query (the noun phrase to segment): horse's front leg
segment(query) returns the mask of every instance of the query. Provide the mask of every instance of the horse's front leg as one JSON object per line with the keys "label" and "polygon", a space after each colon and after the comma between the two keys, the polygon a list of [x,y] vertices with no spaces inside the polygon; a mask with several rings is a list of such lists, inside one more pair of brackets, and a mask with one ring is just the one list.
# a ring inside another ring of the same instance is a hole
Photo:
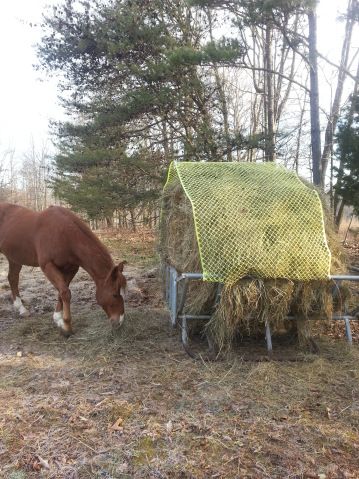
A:
{"label": "horse's front leg", "polygon": [[[56,265],[49,261],[48,263],[40,265],[45,275],[58,291],[59,293],[59,301],[54,315],[54,319],[57,325],[65,336],[69,336],[72,334],[71,313],[70,309],[71,293],[64,274]],[[62,303],[62,315],[61,312],[61,301]]]}
{"label": "horse's front leg", "polygon": [[56,325],[60,327],[61,327],[63,320],[63,303],[60,292],[58,295],[58,299],[53,316],[53,319]]}
{"label": "horse's front leg", "polygon": [[19,276],[22,266],[22,265],[14,263],[9,260],[9,266],[8,279],[12,294],[13,304],[16,311],[18,311],[21,316],[28,316],[29,314],[28,310],[24,306],[20,297],[19,288]]}
{"label": "horse's front leg", "polygon": [[[63,322],[63,302],[60,292],[58,295],[58,299],[53,316],[54,321],[57,326],[61,327]],[[72,268],[67,270],[66,272],[62,270],[60,270],[62,273],[64,277],[67,286],[69,287],[70,284],[72,280],[78,271],[80,267],[75,266]]]}

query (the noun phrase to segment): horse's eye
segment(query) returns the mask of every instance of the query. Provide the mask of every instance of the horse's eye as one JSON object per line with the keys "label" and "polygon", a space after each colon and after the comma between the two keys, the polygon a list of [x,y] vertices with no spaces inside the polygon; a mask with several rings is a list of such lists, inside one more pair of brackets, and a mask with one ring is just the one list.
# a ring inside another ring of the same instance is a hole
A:
{"label": "horse's eye", "polygon": [[118,298],[118,294],[113,294],[114,299],[115,298]]}

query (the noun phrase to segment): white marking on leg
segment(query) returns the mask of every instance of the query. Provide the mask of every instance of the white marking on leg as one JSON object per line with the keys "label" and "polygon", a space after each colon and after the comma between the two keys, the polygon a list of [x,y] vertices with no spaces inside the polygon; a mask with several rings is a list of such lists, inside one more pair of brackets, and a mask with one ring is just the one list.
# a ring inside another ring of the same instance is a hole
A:
{"label": "white marking on leg", "polygon": [[13,305],[16,311],[18,311],[21,316],[27,316],[29,313],[27,309],[24,306],[20,297],[16,297],[15,301],[14,301]]}
{"label": "white marking on leg", "polygon": [[120,315],[119,324],[121,327],[124,321],[124,314],[122,315]]}
{"label": "white marking on leg", "polygon": [[13,305],[16,310],[20,310],[21,305],[22,307],[22,302],[20,298],[21,297],[16,297],[15,301],[14,301]]}
{"label": "white marking on leg", "polygon": [[120,287],[122,288],[120,288],[120,293],[124,301],[127,297],[128,291],[127,284],[125,288]]}
{"label": "white marking on leg", "polygon": [[65,324],[63,319],[63,315],[61,311],[57,312],[55,311],[53,315],[53,319],[55,323],[59,328],[64,329],[65,329]]}

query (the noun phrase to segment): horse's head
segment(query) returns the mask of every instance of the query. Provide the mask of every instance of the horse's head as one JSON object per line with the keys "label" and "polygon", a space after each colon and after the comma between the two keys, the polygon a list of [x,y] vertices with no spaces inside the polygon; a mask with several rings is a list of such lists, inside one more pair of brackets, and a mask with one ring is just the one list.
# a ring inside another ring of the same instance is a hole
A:
{"label": "horse's head", "polygon": [[113,326],[121,326],[124,320],[124,303],[127,286],[126,285],[126,279],[123,274],[123,270],[125,262],[122,262],[112,268],[104,282],[97,286],[96,297],[98,304],[103,308],[110,320]]}

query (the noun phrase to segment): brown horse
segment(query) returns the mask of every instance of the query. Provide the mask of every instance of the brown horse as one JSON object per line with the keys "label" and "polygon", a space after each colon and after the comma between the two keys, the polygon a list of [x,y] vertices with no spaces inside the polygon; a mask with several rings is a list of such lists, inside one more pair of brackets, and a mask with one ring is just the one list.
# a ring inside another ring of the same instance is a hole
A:
{"label": "brown horse", "polygon": [[85,223],[69,210],[58,206],[52,206],[42,212],[35,212],[23,207],[7,203],[0,203],[0,252],[6,256],[9,263],[9,271],[8,278],[11,289],[14,307],[22,316],[29,315],[21,300],[18,287],[19,275],[22,265],[39,266],[49,280],[58,291],[58,300],[53,317],[56,324],[65,336],[69,336],[72,332],[70,305],[71,295],[69,285],[80,267],[86,270],[93,279],[96,285],[96,298],[98,303],[104,310],[114,326],[121,325],[124,319],[124,294],[126,286],[126,280],[123,274],[124,262],[115,265],[108,251]]}

